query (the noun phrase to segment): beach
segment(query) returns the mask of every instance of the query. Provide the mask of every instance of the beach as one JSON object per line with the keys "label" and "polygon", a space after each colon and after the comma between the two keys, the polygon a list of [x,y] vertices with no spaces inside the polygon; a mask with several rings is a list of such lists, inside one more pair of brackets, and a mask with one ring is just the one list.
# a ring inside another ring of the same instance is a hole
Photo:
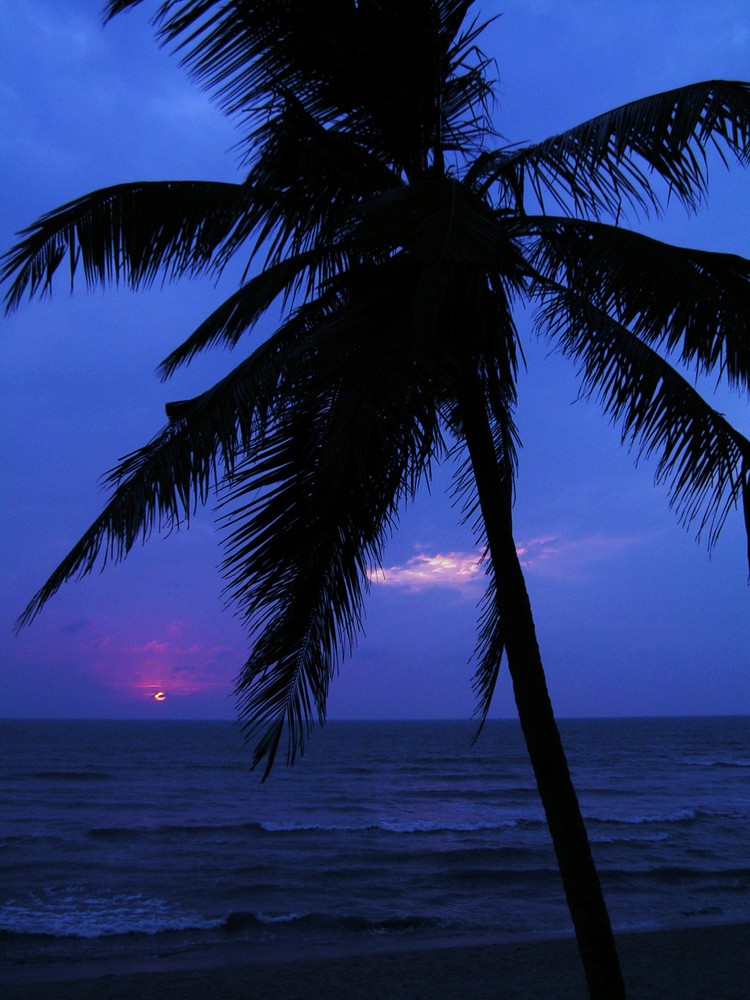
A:
{"label": "beach", "polygon": [[[101,970],[58,970],[58,977],[37,981],[34,967],[15,970],[16,983],[0,988],[1,1000],[121,1000],[136,998],[147,1000],[259,997],[292,1000],[349,1000],[376,1000],[405,998],[443,1000],[460,997],[511,1000],[579,1000],[586,997],[585,982],[574,942],[570,938],[524,942],[452,946],[443,942],[415,948],[376,943],[364,954],[260,960],[245,964],[236,949],[203,954],[200,967],[189,967],[185,958],[181,967],[161,968],[155,959],[103,974]],[[750,924],[733,924],[617,935],[629,1000],[714,1000],[747,1000],[750,977]]]}

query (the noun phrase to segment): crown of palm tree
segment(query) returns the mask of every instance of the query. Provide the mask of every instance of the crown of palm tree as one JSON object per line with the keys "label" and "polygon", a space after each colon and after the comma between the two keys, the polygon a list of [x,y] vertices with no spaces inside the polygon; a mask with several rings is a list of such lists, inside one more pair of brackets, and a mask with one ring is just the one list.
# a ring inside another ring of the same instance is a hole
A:
{"label": "crown of palm tree", "polygon": [[[750,86],[710,80],[627,104],[538,144],[509,146],[492,130],[490,62],[476,44],[484,24],[468,19],[469,0],[324,0],[164,0],[155,17],[157,32],[238,124],[246,179],[237,184],[190,181],[119,185],[94,192],[53,211],[28,228],[4,261],[8,307],[50,290],[54,275],[67,261],[71,280],[145,287],[155,280],[219,274],[236,258],[246,264],[240,287],[161,363],[164,379],[208,346],[250,347],[229,374],[196,398],[168,404],[168,423],[149,444],[125,457],[109,475],[111,497],[104,510],[29,604],[20,621],[28,623],[65,580],[88,573],[102,561],[122,559],[139,539],[183,523],[216,492],[224,531],[226,592],[246,623],[253,647],[237,683],[242,714],[268,772],[286,724],[290,760],[302,746],[313,717],[323,718],[330,680],[359,633],[368,581],[401,511],[439,460],[457,456],[456,488],[483,544],[487,534],[464,441],[472,407],[478,407],[491,432],[498,479],[510,498],[517,460],[516,375],[522,354],[514,317],[527,303],[535,307],[536,328],[577,365],[584,394],[596,399],[635,452],[653,456],[677,513],[713,544],[730,510],[741,503],[750,528],[750,443],[696,391],[689,374],[718,374],[736,389],[750,388],[750,264],[738,256],[674,247],[623,227],[622,220],[659,213],[670,198],[695,211],[705,192],[709,154],[746,165],[750,156]],[[481,716],[489,707],[504,647],[494,568],[487,562],[488,590],[480,621],[475,682]],[[273,333],[252,346],[253,329],[281,301],[284,312]],[[108,18],[141,0],[109,0]]]}

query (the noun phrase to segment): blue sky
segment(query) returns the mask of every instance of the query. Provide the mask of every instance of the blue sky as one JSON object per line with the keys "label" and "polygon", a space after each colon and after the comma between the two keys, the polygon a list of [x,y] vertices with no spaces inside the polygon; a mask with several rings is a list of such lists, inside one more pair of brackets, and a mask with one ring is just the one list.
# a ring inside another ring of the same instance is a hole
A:
{"label": "blue sky", "polygon": [[[230,360],[217,351],[165,386],[153,374],[158,363],[233,286],[187,283],[145,292],[68,290],[63,278],[51,299],[26,303],[1,326],[2,515],[0,519],[0,716],[233,717],[232,682],[245,657],[246,637],[221,600],[220,553],[209,510],[185,532],[150,542],[120,566],[65,588],[19,638],[11,635],[14,618],[104,502],[97,480],[122,455],[148,440],[162,424],[164,402],[194,394],[225,371]],[[711,558],[668,510],[664,489],[653,486],[653,464],[635,464],[594,404],[579,403],[573,369],[529,336],[524,344],[529,366],[521,381],[518,420],[523,442],[515,526],[556,711],[560,716],[743,713],[750,711],[750,600],[744,533],[739,515],[731,517]],[[173,178],[238,179],[234,131],[170,57],[156,46],[146,19],[151,3],[101,29],[98,0],[0,0],[4,30],[0,40],[1,248],[44,211],[98,187],[129,180]],[[629,100],[703,78],[750,79],[750,20],[745,2],[519,2],[477,4],[481,15],[503,13],[484,36],[483,46],[498,62],[497,128],[511,141],[537,140]],[[472,538],[445,496],[448,474],[439,472],[433,489],[406,511],[369,598],[365,638],[332,687],[330,717],[469,717],[473,708],[470,657],[482,583]],[[692,219],[676,208],[642,228],[672,242],[750,255],[750,173],[715,165],[706,210]],[[715,405],[749,435],[748,399],[722,394]],[[506,675],[502,678],[491,715],[515,714]]]}

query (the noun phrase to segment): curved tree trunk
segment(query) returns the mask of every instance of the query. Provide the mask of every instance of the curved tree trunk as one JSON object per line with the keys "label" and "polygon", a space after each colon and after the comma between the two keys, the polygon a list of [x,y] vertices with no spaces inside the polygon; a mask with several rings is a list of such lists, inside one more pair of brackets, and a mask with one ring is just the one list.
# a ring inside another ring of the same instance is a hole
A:
{"label": "curved tree trunk", "polygon": [[625,991],[611,925],[575,791],[549,697],[529,599],[515,545],[512,528],[512,484],[502,478],[483,401],[484,393],[478,381],[460,403],[460,416],[474,474],[498,592],[498,608],[507,658],[520,722],[546,816],[592,1000],[625,1000]]}

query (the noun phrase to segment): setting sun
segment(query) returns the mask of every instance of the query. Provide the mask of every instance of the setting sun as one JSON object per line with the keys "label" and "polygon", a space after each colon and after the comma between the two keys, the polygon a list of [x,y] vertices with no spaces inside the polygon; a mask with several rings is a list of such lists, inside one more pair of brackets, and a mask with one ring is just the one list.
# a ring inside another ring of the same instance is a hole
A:
{"label": "setting sun", "polygon": [[156,692],[153,697],[155,701],[162,702],[167,698],[165,692],[160,690]]}

